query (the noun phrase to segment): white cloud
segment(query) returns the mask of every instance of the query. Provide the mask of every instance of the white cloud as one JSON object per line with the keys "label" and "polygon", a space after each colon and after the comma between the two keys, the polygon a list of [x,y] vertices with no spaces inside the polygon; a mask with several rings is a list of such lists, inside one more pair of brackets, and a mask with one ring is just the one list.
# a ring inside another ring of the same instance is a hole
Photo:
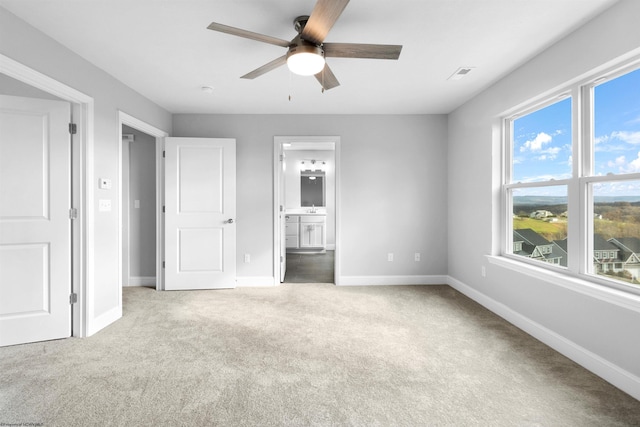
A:
{"label": "white cloud", "polygon": [[618,157],[613,161],[609,161],[608,164],[609,167],[616,167],[623,168],[626,163],[626,159],[624,155]]}
{"label": "white cloud", "polygon": [[527,140],[524,144],[520,149],[521,153],[522,152],[529,150],[533,152],[541,150],[543,146],[551,142],[552,140],[552,136],[544,132],[540,132],[533,140]]}
{"label": "white cloud", "polygon": [[555,180],[562,180],[571,178],[571,173],[567,172],[569,173],[564,173],[555,175],[551,174],[547,174],[534,176],[529,176],[525,177],[518,182],[524,183],[537,182]]}
{"label": "white cloud", "polygon": [[628,124],[636,124],[640,123],[640,116],[637,117],[625,123]]}
{"label": "white cloud", "polygon": [[[640,131],[612,131],[609,135],[605,135],[599,136],[594,139],[594,143],[597,145],[602,143],[606,143],[611,141],[618,141],[633,145],[640,145]],[[597,148],[596,151],[605,151],[604,148]],[[611,148],[607,151],[613,151]]]}
{"label": "white cloud", "polygon": [[624,142],[629,144],[636,145],[640,144],[640,131],[633,132],[625,131],[615,131],[611,133],[611,139],[617,139]]}
{"label": "white cloud", "polygon": [[596,145],[601,143],[603,142],[607,142],[609,139],[609,135],[605,135],[601,136],[595,137],[594,142]]}
{"label": "white cloud", "polygon": [[640,172],[640,152],[638,152],[638,157],[630,162],[628,163],[627,167],[622,166],[620,169],[621,171],[629,173],[635,173]]}

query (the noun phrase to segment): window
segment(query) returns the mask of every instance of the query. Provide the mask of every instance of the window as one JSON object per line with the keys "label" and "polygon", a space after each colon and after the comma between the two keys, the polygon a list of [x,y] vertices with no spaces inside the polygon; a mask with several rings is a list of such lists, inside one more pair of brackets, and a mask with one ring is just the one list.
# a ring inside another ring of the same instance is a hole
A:
{"label": "window", "polygon": [[504,225],[503,254],[525,262],[549,266],[555,270],[619,288],[640,293],[640,59],[632,66],[595,76],[588,81],[570,86],[543,101],[517,111],[505,120],[505,155],[503,193],[505,220]]}

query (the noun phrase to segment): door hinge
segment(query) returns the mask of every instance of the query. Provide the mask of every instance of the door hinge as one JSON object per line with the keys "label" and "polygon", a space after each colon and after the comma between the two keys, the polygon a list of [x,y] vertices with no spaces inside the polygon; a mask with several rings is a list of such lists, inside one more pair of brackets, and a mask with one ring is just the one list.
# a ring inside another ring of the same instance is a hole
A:
{"label": "door hinge", "polygon": [[74,304],[77,303],[78,299],[77,293],[71,293],[70,296],[70,304]]}
{"label": "door hinge", "polygon": [[280,256],[280,262],[282,263],[284,261],[283,256]]}
{"label": "door hinge", "polygon": [[77,219],[78,217],[78,209],[76,208],[73,208],[69,209],[69,218],[73,220]]}
{"label": "door hinge", "polygon": [[282,154],[279,155],[279,160],[282,161],[284,161],[284,155]]}
{"label": "door hinge", "polygon": [[165,212],[165,207],[163,204],[162,211],[164,214]]}
{"label": "door hinge", "polygon": [[282,212],[284,211],[283,205],[279,205],[279,211]]}
{"label": "door hinge", "polygon": [[165,268],[165,261],[163,261],[162,264],[162,268]]}
{"label": "door hinge", "polygon": [[166,152],[167,151],[163,150],[162,157],[165,158],[166,156]]}
{"label": "door hinge", "polygon": [[74,123],[69,123],[69,132],[72,136],[73,135],[77,134],[77,125]]}

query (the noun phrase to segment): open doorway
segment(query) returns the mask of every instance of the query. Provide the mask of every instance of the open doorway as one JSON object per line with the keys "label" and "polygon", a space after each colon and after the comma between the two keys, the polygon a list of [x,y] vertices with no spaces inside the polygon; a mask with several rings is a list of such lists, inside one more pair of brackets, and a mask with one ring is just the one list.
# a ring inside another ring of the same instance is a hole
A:
{"label": "open doorway", "polygon": [[339,137],[275,137],[274,198],[275,213],[274,240],[276,244],[274,249],[276,278],[281,283],[337,283],[339,252],[338,202],[339,176]]}
{"label": "open doorway", "polygon": [[156,221],[156,182],[155,137],[126,125],[122,125],[122,230],[123,234],[122,261],[122,286],[137,286],[156,287],[156,254],[157,250]]}
{"label": "open doorway", "polygon": [[169,134],[123,112],[119,112],[120,154],[120,228],[122,232],[120,236],[120,270],[121,286],[150,286],[160,290],[164,290],[164,278],[162,269],[163,247],[164,242],[162,214],[163,198],[162,187],[163,165],[162,158],[164,139]]}

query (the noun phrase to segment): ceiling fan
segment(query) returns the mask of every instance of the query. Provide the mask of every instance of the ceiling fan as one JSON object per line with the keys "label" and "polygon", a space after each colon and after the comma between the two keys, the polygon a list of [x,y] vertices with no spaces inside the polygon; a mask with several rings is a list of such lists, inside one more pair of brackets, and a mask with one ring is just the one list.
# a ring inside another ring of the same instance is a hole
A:
{"label": "ceiling fan", "polygon": [[322,86],[323,91],[339,86],[339,82],[324,60],[330,57],[353,58],[388,59],[398,60],[402,47],[401,45],[364,44],[352,43],[324,43],[325,38],[349,2],[349,0],[318,0],[310,16],[300,16],[294,19],[294,27],[298,34],[290,41],[253,32],[217,23],[211,23],[207,28],[211,30],[221,32],[287,48],[286,54],[240,77],[247,79],[253,79],[273,70],[286,63],[291,71],[297,74],[309,76],[313,74]]}

